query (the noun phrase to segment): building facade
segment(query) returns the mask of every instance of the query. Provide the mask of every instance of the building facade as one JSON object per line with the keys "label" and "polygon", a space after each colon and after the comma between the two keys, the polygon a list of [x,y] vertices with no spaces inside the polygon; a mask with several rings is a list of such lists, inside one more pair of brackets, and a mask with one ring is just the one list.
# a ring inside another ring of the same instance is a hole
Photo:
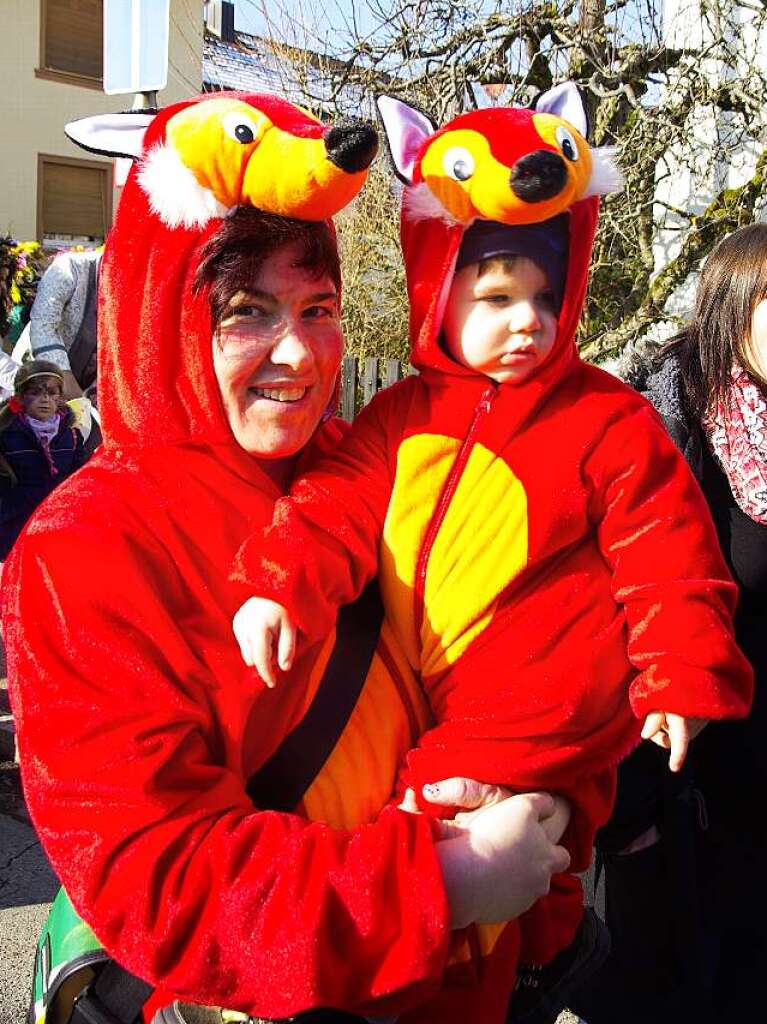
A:
{"label": "building facade", "polygon": [[[3,30],[0,34],[0,93],[4,98],[2,140],[3,158],[0,162],[0,232],[25,240],[36,239],[51,248],[100,243],[109,227],[118,196],[114,183],[114,161],[86,154],[67,139],[62,128],[67,122],[88,115],[128,109],[133,96],[106,96],[102,90],[103,0],[3,0]],[[161,106],[200,92],[203,37],[203,5],[197,0],[170,0],[168,87],[157,97]]]}

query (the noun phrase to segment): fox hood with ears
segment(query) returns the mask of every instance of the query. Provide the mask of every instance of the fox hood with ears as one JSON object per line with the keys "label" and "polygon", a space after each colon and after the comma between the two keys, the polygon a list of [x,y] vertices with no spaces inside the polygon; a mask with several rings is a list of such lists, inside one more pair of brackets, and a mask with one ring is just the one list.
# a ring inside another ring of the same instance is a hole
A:
{"label": "fox hood with ears", "polygon": [[202,440],[231,448],[234,459],[241,459],[224,414],[213,372],[208,297],[191,293],[200,249],[232,208],[249,205],[273,214],[308,220],[330,219],[359,192],[377,148],[377,133],[371,125],[357,119],[329,127],[280,97],[262,94],[229,93],[212,96],[208,94],[168,107],[155,115],[135,112],[87,118],[67,126],[67,135],[89,151],[132,157],[136,161],[126,183],[105,251],[100,281],[99,324],[99,397],[106,445],[147,445]]}
{"label": "fox hood with ears", "polygon": [[524,395],[533,401],[547,391],[576,358],[575,335],[585,299],[588,273],[598,213],[598,195],[618,189],[622,183],[611,149],[595,150],[586,142],[586,117],[577,87],[567,82],[540,96],[534,109],[509,107],[474,111],[460,115],[437,131],[424,114],[391,97],[379,97],[378,106],[397,173],[404,183],[401,232],[410,304],[411,360],[419,368],[433,367],[448,374],[470,374],[444,354],[438,342],[445,304],[464,230],[477,219],[520,225],[543,221],[567,212],[570,240],[567,277],[555,352],[544,368],[526,386]]}

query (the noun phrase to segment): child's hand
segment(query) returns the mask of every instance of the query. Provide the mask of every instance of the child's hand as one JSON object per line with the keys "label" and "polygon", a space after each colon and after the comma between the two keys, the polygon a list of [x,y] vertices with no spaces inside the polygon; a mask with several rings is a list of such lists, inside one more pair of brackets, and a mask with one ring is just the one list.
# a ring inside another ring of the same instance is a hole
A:
{"label": "child's hand", "polygon": [[651,740],[660,746],[670,750],[669,769],[673,772],[679,771],[684,764],[690,740],[699,734],[707,723],[707,719],[695,718],[687,718],[671,713],[651,712],[646,717],[641,734],[642,738]]}
{"label": "child's hand", "polygon": [[295,653],[297,631],[285,608],[276,602],[263,598],[254,597],[246,601],[235,614],[233,621],[233,630],[239,644],[245,664],[256,668],[267,687],[274,688],[276,683],[275,650],[277,666],[284,672],[291,668]]}

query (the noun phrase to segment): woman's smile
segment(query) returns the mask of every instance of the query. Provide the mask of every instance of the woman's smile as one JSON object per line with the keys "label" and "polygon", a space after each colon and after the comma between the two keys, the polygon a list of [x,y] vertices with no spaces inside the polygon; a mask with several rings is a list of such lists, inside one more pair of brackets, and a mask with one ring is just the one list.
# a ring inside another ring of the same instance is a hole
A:
{"label": "woman's smile", "polygon": [[262,398],[283,403],[294,403],[299,401],[304,398],[307,392],[307,386],[295,387],[278,386],[269,388],[255,387],[249,388],[249,391],[258,398]]}

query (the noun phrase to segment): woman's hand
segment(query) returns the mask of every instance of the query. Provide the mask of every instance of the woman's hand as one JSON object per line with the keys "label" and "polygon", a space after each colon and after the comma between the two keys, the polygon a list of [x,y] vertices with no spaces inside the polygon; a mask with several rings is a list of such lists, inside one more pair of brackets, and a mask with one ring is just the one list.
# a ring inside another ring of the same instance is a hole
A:
{"label": "woman's hand", "polygon": [[[453,821],[442,820],[443,838],[448,838],[451,831],[456,835],[465,830],[469,823],[478,818],[478,813],[483,809],[497,804],[517,794],[507,787],[479,782],[465,777],[455,777],[423,787],[423,794],[429,803],[461,808]],[[553,795],[554,809],[551,815],[542,819],[541,824],[552,842],[557,843],[568,825],[572,810],[568,801],[561,796]],[[418,808],[413,790],[408,789],[401,805],[402,809],[418,813]]]}
{"label": "woman's hand", "polygon": [[429,801],[474,808],[459,812],[454,820],[440,822],[443,838],[437,845],[450,907],[452,928],[459,928],[471,923],[495,923],[513,919],[531,907],[536,900],[548,892],[552,874],[567,870],[571,858],[566,850],[557,844],[569,821],[570,809],[566,801],[546,793],[509,794],[509,790],[464,779],[449,779],[424,789]]}

